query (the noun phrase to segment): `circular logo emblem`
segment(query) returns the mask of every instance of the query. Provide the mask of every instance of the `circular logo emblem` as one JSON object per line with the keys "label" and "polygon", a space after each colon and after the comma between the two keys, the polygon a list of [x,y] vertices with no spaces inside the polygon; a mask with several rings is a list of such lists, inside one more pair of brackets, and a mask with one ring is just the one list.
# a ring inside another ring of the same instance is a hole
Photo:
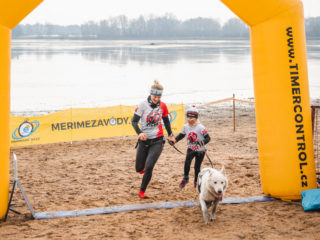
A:
{"label": "circular logo emblem", "polygon": [[33,125],[29,122],[25,122],[21,124],[18,129],[18,132],[21,137],[25,137],[30,135],[31,134],[33,129]]}
{"label": "circular logo emblem", "polygon": [[147,116],[146,121],[148,126],[155,126],[159,124],[160,118],[160,113],[158,112],[151,111]]}
{"label": "circular logo emblem", "polygon": [[16,140],[25,138],[29,136],[34,132],[36,131],[40,124],[39,123],[37,120],[30,122],[26,120],[17,128],[16,128],[12,134],[12,138]]}
{"label": "circular logo emblem", "polygon": [[193,132],[190,132],[188,135],[188,140],[191,144],[192,143],[196,142],[197,138],[197,134]]}
{"label": "circular logo emblem", "polygon": [[112,126],[116,124],[116,119],[115,118],[111,118],[110,121],[110,123]]}
{"label": "circular logo emblem", "polygon": [[177,112],[175,111],[171,111],[173,112],[170,112],[168,116],[169,116],[170,123],[171,123],[175,120],[177,116]]}

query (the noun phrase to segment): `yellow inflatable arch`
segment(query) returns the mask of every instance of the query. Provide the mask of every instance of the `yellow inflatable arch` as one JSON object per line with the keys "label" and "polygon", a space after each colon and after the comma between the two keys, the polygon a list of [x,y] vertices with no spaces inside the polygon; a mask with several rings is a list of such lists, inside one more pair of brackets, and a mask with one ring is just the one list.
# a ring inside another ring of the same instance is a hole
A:
{"label": "yellow inflatable arch", "polygon": [[[311,126],[311,120],[309,90],[307,74],[307,66],[303,6],[301,0],[220,0],[226,5],[245,22],[250,26],[255,98],[256,104],[256,120],[262,190],[267,195],[278,198],[291,200],[300,199],[300,191],[308,189],[316,188],[316,179]],[[0,218],[4,217],[7,209],[9,186],[9,151],[10,89],[10,54],[11,30],[43,0],[11,0],[9,1],[1,1],[0,6],[0,141]]]}

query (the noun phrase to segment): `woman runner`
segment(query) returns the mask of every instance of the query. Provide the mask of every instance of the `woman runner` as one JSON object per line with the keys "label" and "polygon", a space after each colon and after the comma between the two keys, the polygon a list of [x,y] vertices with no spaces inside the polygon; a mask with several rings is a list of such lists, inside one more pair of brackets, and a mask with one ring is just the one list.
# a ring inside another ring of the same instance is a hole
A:
{"label": "woman runner", "polygon": [[[160,101],[164,87],[155,79],[151,88],[150,95],[147,99],[139,104],[136,109],[132,121],[132,125],[138,135],[138,142],[136,156],[136,171],[143,175],[142,182],[139,193],[139,197],[143,199],[147,197],[145,194],[146,189],[151,179],[153,169],[162,151],[164,142],[163,135],[163,130],[161,120],[162,119],[168,134],[169,141],[175,142],[175,139],[172,133],[171,127],[168,115],[169,113],[166,104]],[[141,128],[137,125],[140,121]]]}

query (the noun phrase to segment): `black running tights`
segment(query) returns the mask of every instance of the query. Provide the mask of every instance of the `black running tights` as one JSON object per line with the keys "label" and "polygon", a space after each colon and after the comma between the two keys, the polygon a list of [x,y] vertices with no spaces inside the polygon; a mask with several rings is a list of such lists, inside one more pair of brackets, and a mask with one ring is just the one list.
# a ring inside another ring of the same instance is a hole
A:
{"label": "black running tights", "polygon": [[188,148],[184,168],[184,178],[188,178],[190,170],[190,166],[193,159],[194,157],[195,159],[194,169],[195,173],[194,176],[194,180],[196,183],[198,175],[200,171],[201,165],[205,155],[205,152],[200,152],[194,151]]}
{"label": "black running tights", "polygon": [[145,191],[151,179],[152,175],[153,169],[162,151],[163,147],[163,141],[159,141],[151,145],[146,145],[140,142],[138,145],[137,149],[136,158],[136,172],[141,172],[145,168],[145,172],[142,179],[142,183],[140,189],[140,190]]}

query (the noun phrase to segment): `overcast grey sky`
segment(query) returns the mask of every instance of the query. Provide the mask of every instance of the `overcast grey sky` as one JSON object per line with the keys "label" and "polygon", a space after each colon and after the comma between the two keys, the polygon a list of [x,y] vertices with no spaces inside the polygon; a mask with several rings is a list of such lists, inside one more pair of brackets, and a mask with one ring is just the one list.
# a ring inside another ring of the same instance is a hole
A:
{"label": "overcast grey sky", "polygon": [[[171,13],[181,20],[197,17],[208,17],[216,19],[222,23],[235,16],[223,3],[218,0],[139,0],[114,0],[110,1],[106,0],[44,0],[44,2],[22,21],[22,24],[31,23],[49,23],[62,25],[81,24],[90,20],[99,21],[103,19],[107,19],[112,16],[125,15],[130,19],[135,18],[141,15],[147,16],[151,15],[158,16],[164,15],[166,13]],[[320,0],[303,0],[305,13],[305,17],[320,16]]]}

